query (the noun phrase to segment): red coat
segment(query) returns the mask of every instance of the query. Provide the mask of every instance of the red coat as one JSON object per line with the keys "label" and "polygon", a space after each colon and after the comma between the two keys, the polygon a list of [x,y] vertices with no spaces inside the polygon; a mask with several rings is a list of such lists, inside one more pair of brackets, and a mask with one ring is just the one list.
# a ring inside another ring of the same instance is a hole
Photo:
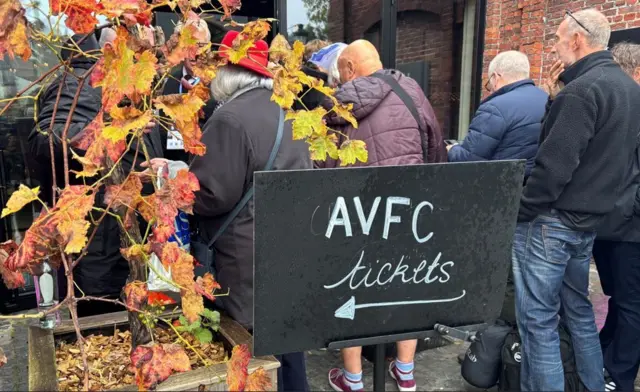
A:
{"label": "red coat", "polygon": [[[354,128],[342,118],[332,115],[327,118],[327,126],[344,134],[355,140],[361,140],[366,143],[369,155],[367,163],[357,162],[355,166],[385,166],[419,164],[423,164],[423,152],[421,144],[420,129],[413,116],[401,100],[384,81],[373,77],[360,77],[341,86],[336,95],[339,102],[346,104],[353,103],[353,113],[358,122],[358,129]],[[420,116],[427,146],[427,163],[447,162],[447,154],[440,128],[431,105],[416,81],[395,70],[380,71],[394,76],[401,86],[414,101]],[[318,168],[332,168],[339,167],[339,161],[328,158],[327,161],[315,163]],[[344,136],[338,134],[339,145],[345,140]]]}

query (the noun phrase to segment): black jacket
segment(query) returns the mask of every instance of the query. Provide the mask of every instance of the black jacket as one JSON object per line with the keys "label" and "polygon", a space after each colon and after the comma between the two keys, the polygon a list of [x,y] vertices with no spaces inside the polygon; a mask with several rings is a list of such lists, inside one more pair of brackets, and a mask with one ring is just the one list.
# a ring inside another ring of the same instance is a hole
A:
{"label": "black jacket", "polygon": [[560,78],[566,85],[550,105],[541,132],[540,145],[532,172],[524,189],[518,217],[518,221],[530,221],[538,215],[557,210],[564,224],[575,230],[593,231],[605,215],[611,212],[626,187],[632,162],[637,159],[635,150],[627,147],[636,145],[640,128],[640,111],[636,108],[640,98],[640,88],[619,66],[608,51],[600,51],[585,57],[566,69]]}
{"label": "black jacket", "polygon": [[[278,126],[279,107],[269,100],[273,92],[260,88],[245,92],[216,110],[206,123],[202,140],[207,147],[206,155],[195,157],[191,165],[191,170],[199,180],[201,189],[196,195],[194,211],[198,219],[198,227],[205,241],[209,241],[220,227],[229,213],[252,185],[254,172],[264,170],[274,144]],[[225,292],[229,288],[229,296],[218,298],[230,316],[250,330],[253,324],[253,237],[254,205],[252,199],[233,221],[214,245],[217,253],[215,263],[216,277]],[[293,140],[291,122],[287,121],[284,127],[284,132],[280,148],[271,170],[312,169],[307,143]]]}
{"label": "black jacket", "polygon": [[[182,67],[178,67],[173,69],[170,77],[168,77],[162,93],[164,95],[177,94],[181,93],[181,80],[183,76],[183,72]],[[161,134],[164,157],[171,160],[181,161],[187,163],[190,161],[190,154],[183,149],[179,150],[171,149],[170,151],[167,147],[167,139],[168,135],[166,131],[162,130]],[[204,115],[199,122],[200,127],[203,128],[207,120],[213,112],[216,106],[216,102],[212,97],[203,108]],[[186,91],[182,91],[182,93],[186,93]]]}
{"label": "black jacket", "polygon": [[[87,254],[74,270],[74,278],[82,290],[89,295],[118,295],[129,273],[128,265],[120,253],[120,239],[117,220],[107,216],[99,227],[93,240],[89,245]],[[61,76],[56,79],[43,91],[38,100],[38,108],[36,125],[29,136],[30,151],[37,163],[41,174],[50,176],[51,162],[48,131],[53,120],[54,143],[57,187],[64,188],[64,177],[62,145],[59,139],[63,132],[76,93],[79,87],[78,79],[68,74],[64,83],[55,117],[53,117],[57,93],[62,80]],[[73,139],[94,119],[101,107],[101,89],[93,89],[87,80],[81,90],[76,108],[73,114],[67,135],[67,139]],[[151,157],[162,157],[162,152],[159,132],[155,131],[145,135],[144,139]],[[96,60],[83,57],[71,59],[70,65],[76,75],[84,75],[93,65]],[[132,149],[125,153],[121,163],[126,173],[131,170],[137,143],[132,143]],[[83,51],[99,49],[95,36],[91,36],[80,45]],[[76,160],[69,157],[69,169],[79,171],[83,168]],[[80,185],[84,182],[71,173],[70,180],[71,185]],[[104,208],[102,191],[96,195],[96,204]],[[68,59],[75,52],[63,50],[61,54],[63,59]],[[77,43],[83,36],[77,35],[71,38]],[[87,183],[91,184],[98,177],[87,179]],[[96,213],[93,218],[97,220],[102,214]],[[138,162],[143,161],[142,157],[138,155]],[[51,198],[50,193],[46,197],[50,202]],[[42,190],[49,193],[50,188]],[[82,151],[74,150],[81,155]]]}
{"label": "black jacket", "polygon": [[[305,109],[312,110],[321,105],[326,98],[324,94],[314,89],[305,86],[299,97],[302,97],[302,104],[297,99],[294,103],[293,108],[295,110],[303,110]],[[302,71],[307,75],[324,81],[325,86],[328,80],[328,75],[325,73],[313,68],[308,65],[302,66]]]}

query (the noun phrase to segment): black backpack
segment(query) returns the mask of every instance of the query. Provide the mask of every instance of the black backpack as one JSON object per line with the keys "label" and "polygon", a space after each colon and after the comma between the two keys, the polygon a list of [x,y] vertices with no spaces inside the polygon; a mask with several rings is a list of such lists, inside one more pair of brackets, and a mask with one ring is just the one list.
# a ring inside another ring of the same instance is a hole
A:
{"label": "black backpack", "polygon": [[[507,334],[502,350],[502,368],[500,374],[498,385],[498,390],[502,392],[508,392],[520,391],[520,365],[522,357],[521,348],[521,340],[517,328],[515,328]],[[560,343],[560,350],[564,370],[565,386],[565,392],[588,392],[579,377],[577,371],[571,337],[568,330],[561,322],[558,328]]]}

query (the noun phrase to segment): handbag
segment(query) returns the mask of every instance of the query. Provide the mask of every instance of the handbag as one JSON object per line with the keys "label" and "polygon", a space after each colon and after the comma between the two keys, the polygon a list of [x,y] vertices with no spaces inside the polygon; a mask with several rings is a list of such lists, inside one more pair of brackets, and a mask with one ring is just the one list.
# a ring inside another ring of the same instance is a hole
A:
{"label": "handbag", "polygon": [[[231,212],[227,216],[223,223],[211,239],[207,242],[198,234],[194,235],[191,240],[191,253],[199,264],[194,271],[196,276],[203,276],[207,271],[215,275],[215,258],[216,254],[214,244],[221,236],[232,222],[253,196],[254,192],[254,187],[252,183],[249,188]],[[269,171],[272,167],[280,147],[283,136],[284,120],[284,112],[281,108],[279,111],[279,123],[276,138],[271,153],[263,171]]]}
{"label": "handbag", "polygon": [[427,150],[428,144],[425,138],[425,131],[421,125],[420,117],[416,106],[413,100],[405,90],[400,85],[396,79],[389,75],[380,73],[373,73],[371,76],[381,80],[388,84],[394,92],[402,101],[416,121],[417,122],[420,136],[423,154],[423,164],[428,162]]}

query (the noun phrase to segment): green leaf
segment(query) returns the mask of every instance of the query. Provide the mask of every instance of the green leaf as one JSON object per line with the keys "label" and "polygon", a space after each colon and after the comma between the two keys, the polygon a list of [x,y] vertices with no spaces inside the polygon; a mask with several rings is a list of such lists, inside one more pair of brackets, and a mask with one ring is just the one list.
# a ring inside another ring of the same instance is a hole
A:
{"label": "green leaf", "polygon": [[206,309],[202,312],[202,316],[206,319],[210,321],[215,324],[219,324],[220,320],[220,313],[217,311],[213,311],[210,309],[204,308]]}
{"label": "green leaf", "polygon": [[181,325],[185,327],[189,325],[190,324],[184,315],[180,315],[179,317],[179,321],[181,324]]}
{"label": "green leaf", "polygon": [[295,140],[301,140],[309,137],[313,135],[326,135],[327,131],[327,127],[323,120],[324,116],[328,113],[323,107],[318,107],[310,111],[305,110],[295,111],[289,111],[286,116],[286,120],[293,120],[292,126],[293,138]]}
{"label": "green leaf", "polygon": [[213,336],[211,331],[209,329],[203,328],[199,328],[199,329],[195,331],[194,336],[202,343],[209,343],[213,340]]}

